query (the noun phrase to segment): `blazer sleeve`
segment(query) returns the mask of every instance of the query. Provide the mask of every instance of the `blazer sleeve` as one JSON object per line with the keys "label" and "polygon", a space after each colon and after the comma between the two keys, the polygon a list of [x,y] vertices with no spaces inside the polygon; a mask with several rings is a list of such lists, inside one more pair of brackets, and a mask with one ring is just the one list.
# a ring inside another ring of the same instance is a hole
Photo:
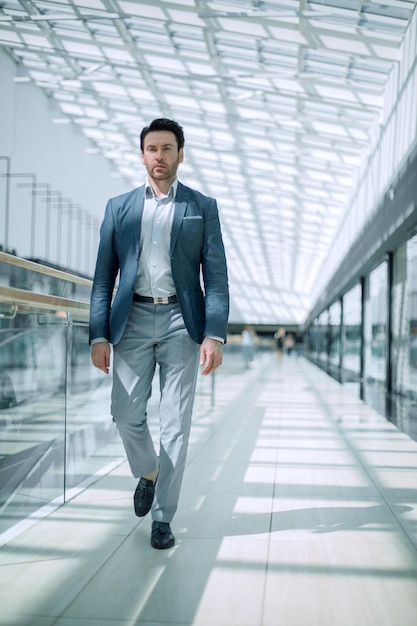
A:
{"label": "blazer sleeve", "polygon": [[229,310],[229,297],[228,280],[226,259],[216,199],[212,199],[205,216],[204,235],[204,241],[202,255],[202,272],[205,295],[205,323],[204,336],[222,337],[226,342]]}
{"label": "blazer sleeve", "polygon": [[113,292],[117,275],[119,270],[119,262],[115,239],[115,229],[114,218],[112,208],[112,200],[109,200],[106,207],[105,214],[100,230],[100,241],[98,251],[90,304],[90,342],[97,338],[105,338],[110,341],[110,330],[109,326],[110,312]]}

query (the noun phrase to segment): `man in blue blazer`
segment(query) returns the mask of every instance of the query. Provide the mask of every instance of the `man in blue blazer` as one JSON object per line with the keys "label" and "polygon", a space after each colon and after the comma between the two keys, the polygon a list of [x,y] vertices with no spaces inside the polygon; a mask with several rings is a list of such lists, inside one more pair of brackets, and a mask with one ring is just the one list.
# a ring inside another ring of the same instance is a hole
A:
{"label": "man in blue blazer", "polygon": [[[109,372],[111,343],[113,347],[113,379],[111,411],[124,445],[132,473],[139,479],[134,496],[135,512],[140,518],[152,510],[151,546],[159,549],[170,548],[175,542],[170,525],[177,508],[187,451],[198,366],[206,376],[222,363],[222,346],[226,339],[229,304],[226,262],[216,201],[180,183],[177,178],[177,170],[184,157],[184,137],[182,128],[174,121],[162,118],[154,121],[141,132],[141,156],[147,172],[146,184],[132,191],[109,200],[102,225],[91,299],[90,330],[91,355],[93,364],[105,373]],[[152,383],[157,363],[159,367],[160,391],[160,426],[159,451],[155,449],[147,424],[147,403],[151,395]]]}

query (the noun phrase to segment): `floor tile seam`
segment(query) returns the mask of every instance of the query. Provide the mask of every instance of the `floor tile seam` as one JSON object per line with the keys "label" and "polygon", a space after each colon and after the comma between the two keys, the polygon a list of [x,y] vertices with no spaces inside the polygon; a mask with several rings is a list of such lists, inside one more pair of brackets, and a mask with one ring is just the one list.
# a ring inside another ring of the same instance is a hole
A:
{"label": "floor tile seam", "polygon": [[281,446],[283,439],[282,421],[283,417],[283,408],[281,403],[278,410],[279,426],[277,435],[277,444],[275,454],[275,459],[274,480],[271,498],[269,508],[269,525],[267,535],[267,554],[265,568],[265,574],[263,582],[260,626],[266,624],[266,612],[268,592],[268,578],[271,571],[271,562],[270,558],[271,552],[271,548],[274,543],[273,536],[274,510],[274,500],[279,497],[277,493],[277,475],[280,468],[279,453],[286,449]]}
{"label": "floor tile seam", "polygon": [[[45,620],[49,620],[44,623],[48,626],[53,626],[57,624],[57,620],[62,619],[54,616],[38,614],[38,613],[35,614],[28,611],[24,613],[18,612],[10,613],[12,612],[4,612],[0,611],[0,618],[0,626],[31,626],[35,623],[35,619],[38,624],[41,624],[40,619]],[[28,618],[32,621],[23,623],[20,620],[18,624],[15,620],[17,618]],[[1,621],[1,620],[4,617],[11,621],[3,622]],[[81,624],[80,622],[80,626],[88,626],[88,624]],[[122,622],[120,626],[124,626]]]}
{"label": "floor tile seam", "polygon": [[[402,541],[401,538],[373,539],[364,537],[363,539],[351,538],[330,538],[320,533],[314,533],[313,538],[300,537],[297,529],[287,531],[285,536],[276,537],[277,530],[271,528],[267,531],[260,531],[256,533],[251,537],[245,535],[215,534],[210,535],[194,534],[189,534],[179,537],[179,544],[185,542],[217,542],[226,540],[230,541],[243,543],[252,542],[267,544],[269,549],[271,543],[275,544],[279,542],[283,544],[293,543],[309,545],[311,544],[342,545],[355,545],[368,547],[371,543],[374,546],[409,546],[411,542],[404,538]],[[368,531],[373,533],[376,531]],[[295,535],[292,538],[291,534]]]}
{"label": "floor tile seam", "polygon": [[[351,502],[368,503],[370,502],[379,504],[385,502],[384,498],[379,494],[349,495],[337,493],[331,494],[325,496],[307,495],[308,496],[297,494],[294,495],[290,494],[281,494],[276,498],[280,500],[284,498],[288,500],[301,500],[309,502],[316,502],[318,498],[332,502],[336,501],[345,502]],[[327,489],[326,485],[325,489]]]}
{"label": "floor tile seam", "polygon": [[123,458],[118,458],[106,466],[102,467],[93,474],[79,483],[80,484],[69,489],[66,495],[61,495],[47,503],[43,504],[40,508],[33,512],[28,516],[7,530],[0,534],[0,548],[30,529],[48,518],[68,503],[74,500],[81,494],[86,492],[93,485],[98,484],[101,480],[110,475],[120,467],[126,460]]}
{"label": "floor tile seam", "polygon": [[[91,584],[94,580],[102,571],[118,551],[125,543],[135,531],[142,521],[141,519],[136,525],[129,533],[124,536],[122,540],[107,556],[101,563],[100,565],[89,578],[88,580],[79,591],[75,593],[73,597],[69,600],[63,608],[60,614],[56,619],[50,626],[53,626],[58,623],[58,621],[65,617],[65,613],[69,610],[74,602],[76,602],[80,595],[83,594],[87,586]],[[87,626],[84,622],[82,626]],[[82,623],[80,620],[80,625]]]}
{"label": "floor tile seam", "polygon": [[[349,584],[349,581],[355,580],[363,582],[371,580],[376,581],[383,579],[390,582],[415,583],[416,571],[416,567],[400,566],[393,566],[391,569],[388,564],[384,568],[376,566],[374,561],[364,565],[358,564],[347,564],[340,560],[333,562],[330,558],[328,562],[315,563],[309,562],[295,563],[289,560],[285,562],[281,561],[275,562],[271,560],[271,564],[270,569],[271,575],[275,574],[308,577],[310,581],[313,579],[322,582],[323,576],[335,582],[335,578],[344,584]],[[273,548],[277,549],[277,544]]]}
{"label": "floor tile seam", "polygon": [[[333,539],[318,535],[314,535],[314,538],[309,539],[296,536],[292,538],[287,535],[281,538],[275,538],[271,532],[271,543],[275,544],[279,542],[283,544],[293,543],[309,545],[338,546],[363,546],[366,548],[370,546],[388,546],[409,547],[411,542],[405,539],[391,540],[392,539],[382,540],[367,539],[359,540],[354,538],[350,539]],[[417,557],[416,559],[416,568],[417,566]]]}
{"label": "floor tile seam", "polygon": [[[115,547],[101,563],[99,567],[95,571],[83,584],[82,588],[80,588],[66,604],[63,608],[59,616],[48,615],[47,617],[54,620],[49,626],[54,626],[59,620],[63,618],[66,612],[77,599],[84,591],[87,586],[96,578],[102,570],[108,563],[110,560],[126,541],[129,536],[125,536],[121,542]],[[39,563],[41,561],[37,560],[32,562],[31,564]],[[69,557],[63,560],[70,559],[75,557]],[[30,616],[30,613],[26,614]],[[40,617],[37,614],[36,617]],[[84,622],[82,626],[85,626]],[[57,559],[62,560],[64,559]],[[80,623],[81,626],[81,620]]]}
{"label": "floor tile seam", "polygon": [[269,522],[269,526],[267,534],[267,547],[265,568],[265,572],[262,589],[261,615],[260,624],[261,625],[265,623],[265,614],[267,603],[268,581],[268,577],[271,571],[270,555],[271,553],[271,546],[273,542],[273,522],[274,518],[273,505],[275,493],[275,480],[274,482],[274,487],[270,504]]}
{"label": "floor tile seam", "polygon": [[[361,453],[355,446],[348,435],[337,421],[333,417],[334,413],[331,406],[330,407],[321,393],[321,390],[312,385],[319,401],[328,417],[328,420],[332,422],[335,429],[340,433],[341,437],[345,440],[348,447],[356,459],[359,466],[382,499],[396,520],[401,531],[413,548],[417,553],[417,544],[416,539],[412,536],[404,525],[402,520],[397,515],[392,505],[389,500],[383,492],[386,488],[380,486]],[[339,384],[332,379],[332,382]]]}

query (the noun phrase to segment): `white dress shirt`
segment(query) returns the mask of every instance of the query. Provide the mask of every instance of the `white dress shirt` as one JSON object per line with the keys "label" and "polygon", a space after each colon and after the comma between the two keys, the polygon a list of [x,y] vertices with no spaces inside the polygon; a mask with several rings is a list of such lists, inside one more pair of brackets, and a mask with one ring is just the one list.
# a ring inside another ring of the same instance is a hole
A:
{"label": "white dress shirt", "polygon": [[138,271],[135,286],[135,292],[143,296],[158,297],[167,297],[175,294],[175,287],[171,272],[170,251],[171,233],[175,202],[175,197],[178,185],[178,179],[175,179],[170,188],[167,195],[158,198],[148,180],[146,182],[144,203],[142,217]]}

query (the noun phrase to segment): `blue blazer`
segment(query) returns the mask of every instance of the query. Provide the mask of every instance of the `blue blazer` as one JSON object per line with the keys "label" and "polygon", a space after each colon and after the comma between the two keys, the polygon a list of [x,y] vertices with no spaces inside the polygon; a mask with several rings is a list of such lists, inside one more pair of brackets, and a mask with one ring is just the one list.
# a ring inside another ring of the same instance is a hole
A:
{"label": "blue blazer", "polygon": [[[171,267],[178,300],[188,333],[195,342],[201,343],[205,336],[220,337],[226,341],[229,301],[226,261],[216,201],[180,183],[176,195],[170,245]],[[108,201],[100,232],[100,241],[91,297],[90,322],[90,341],[102,337],[114,345],[119,342],[123,334],[131,306],[138,266],[140,249],[141,220],[143,210],[145,185]],[[112,301],[115,282],[119,274],[117,293]],[[200,275],[203,280],[204,292],[201,284]]]}

